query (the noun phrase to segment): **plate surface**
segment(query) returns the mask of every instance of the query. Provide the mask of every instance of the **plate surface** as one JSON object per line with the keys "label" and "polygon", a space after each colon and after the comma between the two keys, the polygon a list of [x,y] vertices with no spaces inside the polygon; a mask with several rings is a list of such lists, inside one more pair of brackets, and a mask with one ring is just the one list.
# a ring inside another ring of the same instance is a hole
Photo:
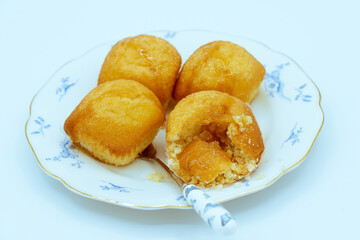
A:
{"label": "plate surface", "polygon": [[[110,43],[93,48],[80,57],[69,62],[61,67],[46,83],[33,98],[30,108],[30,116],[26,124],[26,135],[29,143],[41,168],[49,175],[60,181],[68,188],[74,192],[87,197],[127,207],[142,209],[184,208],[190,208],[178,187],[159,166],[153,163],[138,159],[128,166],[122,167],[115,167],[100,162],[73,146],[63,129],[63,125],[65,120],[75,107],[90,90],[96,87],[98,75],[103,62],[108,52],[114,43]],[[258,167],[246,180],[240,181],[225,187],[221,190],[207,190],[207,193],[220,202],[231,200],[257,191],[269,186],[285,173],[295,168],[305,159],[322,127],[324,119],[324,115],[320,104],[321,97],[318,89],[314,83],[295,62],[288,57],[269,48],[259,42],[240,37],[205,31],[162,31],[149,33],[164,38],[175,46],[180,53],[184,62],[198,47],[209,42],[217,40],[227,40],[243,46],[265,66],[266,74],[258,94],[251,106],[263,135],[265,151]],[[165,131],[161,130],[153,142],[158,152],[157,157],[166,161],[165,142]],[[165,177],[163,181],[159,183],[148,181],[145,176],[154,171],[161,172]]]}

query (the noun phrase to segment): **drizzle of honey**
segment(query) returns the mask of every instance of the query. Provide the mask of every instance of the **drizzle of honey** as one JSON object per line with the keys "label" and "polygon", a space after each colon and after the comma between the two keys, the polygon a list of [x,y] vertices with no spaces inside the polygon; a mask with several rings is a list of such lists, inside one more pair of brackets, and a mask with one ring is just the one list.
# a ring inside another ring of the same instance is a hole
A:
{"label": "drizzle of honey", "polygon": [[150,144],[140,155],[142,157],[149,158],[153,158],[155,157],[157,152],[154,146],[152,145],[154,144]]}
{"label": "drizzle of honey", "polygon": [[196,176],[202,181],[211,181],[215,179],[218,175],[226,171],[229,167],[231,163],[231,159],[228,154],[219,147],[214,144],[209,143],[201,140],[194,140],[189,144],[188,144],[178,156],[179,161],[181,169],[185,170],[189,175]]}

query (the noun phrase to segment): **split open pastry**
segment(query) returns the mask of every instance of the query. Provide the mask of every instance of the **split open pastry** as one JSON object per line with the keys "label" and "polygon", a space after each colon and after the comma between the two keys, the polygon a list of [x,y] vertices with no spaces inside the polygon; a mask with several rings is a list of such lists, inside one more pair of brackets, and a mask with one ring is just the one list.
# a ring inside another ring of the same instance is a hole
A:
{"label": "split open pastry", "polygon": [[231,183],[247,176],[257,167],[264,149],[263,139],[259,128],[255,118],[250,108],[243,102],[239,99],[228,94],[217,91],[201,91],[189,95],[179,102],[169,116],[167,124],[167,131],[166,135],[167,147],[169,158],[168,165],[175,173],[185,181],[189,183],[204,187],[220,187],[225,184]]}

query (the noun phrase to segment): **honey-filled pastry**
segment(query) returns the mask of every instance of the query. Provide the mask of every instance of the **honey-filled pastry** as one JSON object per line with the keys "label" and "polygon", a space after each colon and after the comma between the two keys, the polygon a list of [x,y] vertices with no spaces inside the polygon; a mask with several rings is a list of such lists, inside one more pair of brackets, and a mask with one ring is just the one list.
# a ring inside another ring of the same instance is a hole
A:
{"label": "honey-filled pastry", "polygon": [[181,64],[181,57],[175,47],[165,40],[151,35],[140,35],[138,36],[126,38],[116,43],[109,52],[103,64],[99,75],[98,82],[100,84],[107,81],[118,79],[130,79],[140,82],[154,92],[162,104],[165,108],[170,100],[173,89]]}
{"label": "honey-filled pastry", "polygon": [[217,91],[201,91],[187,96],[178,103],[168,117],[166,137],[168,154],[169,156],[168,165],[180,178],[189,183],[203,187],[216,188],[243,178],[248,176],[257,166],[264,150],[264,146],[261,133],[255,118],[250,108],[243,102],[239,99],[228,94]]}
{"label": "honey-filled pastry", "polygon": [[215,90],[227,93],[238,98],[247,103],[251,103],[258,91],[260,85],[265,75],[265,70],[262,64],[256,59],[245,49],[237,44],[226,41],[214,41],[202,46],[194,52],[184,64],[182,68],[176,83],[173,94],[173,98],[178,101],[192,93],[205,90]]}
{"label": "honey-filled pastry", "polygon": [[153,92],[138,82],[130,80],[115,80],[99,85],[88,94],[73,111],[66,120],[64,126],[64,130],[70,137],[74,144],[83,148],[89,152],[99,160],[106,163],[118,166],[129,164],[152,142],[165,119],[165,112],[160,102]]}

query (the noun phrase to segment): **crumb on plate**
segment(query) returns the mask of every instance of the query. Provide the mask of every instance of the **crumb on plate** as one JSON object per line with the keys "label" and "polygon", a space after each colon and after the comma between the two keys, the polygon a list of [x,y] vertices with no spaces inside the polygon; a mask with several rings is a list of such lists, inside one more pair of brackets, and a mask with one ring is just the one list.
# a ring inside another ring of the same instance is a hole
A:
{"label": "crumb on plate", "polygon": [[163,178],[163,175],[159,172],[153,171],[155,172],[150,172],[146,177],[147,180],[154,182],[162,182]]}

